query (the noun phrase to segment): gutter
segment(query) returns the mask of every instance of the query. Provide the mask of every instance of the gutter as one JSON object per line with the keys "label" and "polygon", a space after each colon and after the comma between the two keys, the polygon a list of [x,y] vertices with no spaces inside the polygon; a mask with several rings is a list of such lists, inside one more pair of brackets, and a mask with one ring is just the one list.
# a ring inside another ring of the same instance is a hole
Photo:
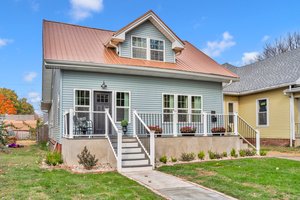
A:
{"label": "gutter", "polygon": [[199,73],[193,72],[174,70],[158,68],[149,67],[133,66],[123,65],[107,64],[103,64],[84,62],[63,61],[49,60],[44,59],[45,68],[50,69],[63,69],[67,70],[88,71],[92,71],[110,73],[124,74],[139,75],[175,78],[186,79],[201,80],[208,81],[223,82],[238,81],[240,78],[211,74]]}
{"label": "gutter", "polygon": [[251,90],[242,92],[223,92],[224,96],[225,95],[240,96],[252,94],[266,91],[280,88],[289,86],[294,83],[286,83],[284,84],[278,85],[264,88],[255,90]]}

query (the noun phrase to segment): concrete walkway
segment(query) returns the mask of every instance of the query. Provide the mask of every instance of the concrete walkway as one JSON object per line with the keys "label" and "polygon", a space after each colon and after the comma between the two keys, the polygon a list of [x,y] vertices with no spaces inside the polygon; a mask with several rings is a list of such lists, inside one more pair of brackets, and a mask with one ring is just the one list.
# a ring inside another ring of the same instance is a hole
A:
{"label": "concrete walkway", "polygon": [[234,198],[227,196],[223,194],[189,182],[183,180],[174,176],[170,175],[157,171],[152,170],[150,171],[128,172],[122,174],[129,178],[134,180],[147,187],[157,193],[168,199],[179,200],[214,200],[212,199],[225,200],[234,199]]}
{"label": "concrete walkway", "polygon": [[291,160],[300,161],[300,154],[298,153],[284,153],[280,152],[270,151],[267,156],[269,157],[273,157],[278,158],[287,159]]}

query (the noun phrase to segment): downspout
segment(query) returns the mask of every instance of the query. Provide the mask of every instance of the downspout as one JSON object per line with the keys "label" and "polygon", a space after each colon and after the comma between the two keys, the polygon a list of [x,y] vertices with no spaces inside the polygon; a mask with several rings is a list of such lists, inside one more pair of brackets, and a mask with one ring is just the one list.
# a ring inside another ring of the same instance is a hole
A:
{"label": "downspout", "polygon": [[[290,94],[290,147],[294,146],[293,145],[293,140],[295,140],[295,122],[294,107],[294,95],[292,91]],[[290,85],[289,88],[290,91],[292,89],[292,85]]]}

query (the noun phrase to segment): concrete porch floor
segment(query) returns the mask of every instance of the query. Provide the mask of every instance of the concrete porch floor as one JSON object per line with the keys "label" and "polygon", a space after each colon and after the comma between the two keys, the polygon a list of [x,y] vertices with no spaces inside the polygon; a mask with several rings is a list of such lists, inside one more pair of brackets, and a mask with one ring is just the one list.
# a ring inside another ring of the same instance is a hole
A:
{"label": "concrete porch floor", "polygon": [[132,179],[149,188],[155,192],[159,194],[168,199],[177,200],[217,200],[215,199],[222,200],[229,200],[236,199],[226,195],[210,189],[203,187],[199,185],[188,182],[174,176],[157,171],[152,170],[150,171],[131,172],[121,173],[124,175],[131,179]]}

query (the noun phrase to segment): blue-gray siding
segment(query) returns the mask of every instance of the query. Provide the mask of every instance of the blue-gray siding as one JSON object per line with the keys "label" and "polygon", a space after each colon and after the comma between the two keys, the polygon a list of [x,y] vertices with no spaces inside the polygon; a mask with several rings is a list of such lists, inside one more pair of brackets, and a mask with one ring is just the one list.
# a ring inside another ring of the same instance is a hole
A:
{"label": "blue-gray siding", "polygon": [[174,58],[175,54],[173,50],[172,49],[172,43],[148,20],[126,34],[125,41],[121,44],[120,55],[124,57],[131,57],[131,37],[132,35],[137,36],[163,40],[165,41],[165,61],[168,62],[174,62]]}
{"label": "blue-gray siding", "polygon": [[[101,85],[104,79],[107,86],[106,90],[113,91],[131,91],[131,109],[137,109],[138,111],[153,112],[162,112],[162,93],[188,94],[193,95],[203,95],[203,110],[207,112],[213,110],[218,113],[222,113],[223,106],[222,87],[221,83],[200,81],[153,77],[148,77],[128,75],[109,74],[101,73],[78,72],[72,71],[62,71],[62,112],[73,107],[74,89],[82,89],[101,90]],[[129,128],[131,132],[131,127],[129,127]]]}

